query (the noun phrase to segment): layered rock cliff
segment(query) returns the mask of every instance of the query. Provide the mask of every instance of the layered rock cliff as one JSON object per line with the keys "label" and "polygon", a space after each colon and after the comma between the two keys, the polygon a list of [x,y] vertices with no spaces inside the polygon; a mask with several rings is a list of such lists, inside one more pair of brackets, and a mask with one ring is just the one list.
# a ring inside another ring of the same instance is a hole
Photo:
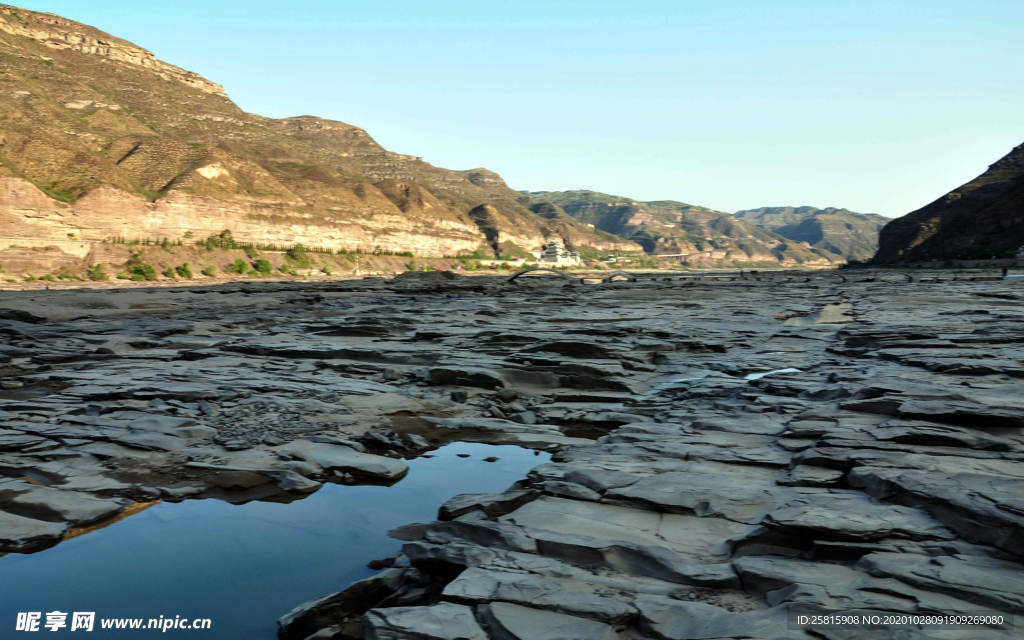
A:
{"label": "layered rock cliff", "polygon": [[879,249],[873,261],[880,263],[963,258],[983,259],[1007,257],[1024,245],[1024,143],[991,166],[983,174],[924,207],[888,223],[880,233]]}
{"label": "layered rock cliff", "polygon": [[[151,52],[91,27],[51,15],[0,5],[0,238],[98,241],[107,238],[204,237],[228,228],[239,241],[286,245],[299,243],[343,249],[410,251],[427,256],[486,250],[510,243],[527,250],[538,249],[550,234],[571,246],[591,245],[606,250],[640,250],[639,246],[566,217],[552,220],[535,214],[522,194],[509,188],[498,175],[485,169],[454,171],[434,167],[419,157],[389,152],[359,127],[310,116],[274,120],[243,112],[213,82],[157,59]],[[470,212],[484,205],[495,212],[493,226],[483,230]]]}

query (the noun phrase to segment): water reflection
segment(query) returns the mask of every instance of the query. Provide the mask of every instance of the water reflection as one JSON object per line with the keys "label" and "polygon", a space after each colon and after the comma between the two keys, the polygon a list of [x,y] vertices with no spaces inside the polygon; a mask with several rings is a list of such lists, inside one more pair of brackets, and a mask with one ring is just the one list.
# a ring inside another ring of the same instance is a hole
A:
{"label": "water reflection", "polygon": [[[287,504],[257,501],[237,506],[217,499],[156,504],[103,528],[69,539],[53,548],[30,555],[11,554],[0,558],[0,580],[4,586],[0,610],[0,637],[13,632],[17,611],[95,611],[98,617],[184,617],[213,619],[212,630],[177,633],[223,640],[270,640],[276,637],[276,619],[301,602],[330,593],[373,573],[364,564],[396,552],[402,543],[387,538],[386,531],[401,525],[434,520],[439,505],[457,493],[503,491],[535,465],[548,461],[551,455],[511,446],[453,443],[433,452],[434,457],[411,460],[408,476],[393,487],[327,485],[307,498]],[[168,637],[157,631],[103,631],[97,627],[89,637]],[[496,462],[483,462],[489,455],[499,458]]]}

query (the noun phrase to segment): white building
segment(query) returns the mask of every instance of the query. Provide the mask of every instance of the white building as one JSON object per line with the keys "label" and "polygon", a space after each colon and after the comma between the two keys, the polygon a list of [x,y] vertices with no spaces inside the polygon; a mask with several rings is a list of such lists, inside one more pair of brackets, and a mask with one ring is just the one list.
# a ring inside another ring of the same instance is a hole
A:
{"label": "white building", "polygon": [[554,237],[549,237],[546,241],[544,247],[538,256],[540,260],[544,265],[566,266],[578,265],[582,261],[578,252],[566,250],[559,239]]}

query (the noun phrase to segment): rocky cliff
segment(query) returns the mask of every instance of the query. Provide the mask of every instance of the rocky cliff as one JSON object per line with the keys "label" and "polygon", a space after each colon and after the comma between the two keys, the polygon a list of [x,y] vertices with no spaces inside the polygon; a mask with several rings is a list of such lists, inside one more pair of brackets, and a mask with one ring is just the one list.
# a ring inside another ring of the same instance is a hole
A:
{"label": "rocky cliff", "polygon": [[[639,246],[566,217],[552,220],[531,212],[528,200],[487,169],[456,171],[437,168],[417,157],[386,151],[359,127],[309,116],[275,120],[244,112],[227,97],[220,86],[156,58],[151,52],[88,26],[52,15],[0,5],[0,239],[100,241],[105,238],[203,237],[229,228],[240,241],[285,245],[299,243],[345,249],[412,251],[425,257],[514,245],[527,250],[539,248],[547,235],[559,235],[570,246],[590,245],[607,250],[638,250]],[[483,230],[470,212],[483,205],[494,211],[492,227]]]}
{"label": "rocky cliff", "polygon": [[928,205],[891,222],[882,230],[875,262],[883,263],[940,259],[1005,257],[1024,245],[1024,143],[991,166],[983,174]]}
{"label": "rocky cliff", "polygon": [[738,218],[796,242],[805,242],[813,248],[825,253],[834,255],[845,261],[866,261],[871,259],[877,250],[879,232],[889,219],[877,214],[862,214],[843,209],[830,207],[822,209],[804,206],[800,207],[768,207],[739,211],[733,214]]}
{"label": "rocky cliff", "polygon": [[812,248],[805,242],[792,240],[719,211],[675,201],[640,202],[629,198],[590,191],[568,191],[564,192],[523,192],[530,198],[544,203],[598,229],[622,236],[640,244],[648,254],[678,256],[685,262],[697,266],[721,266],[763,263],[822,265],[846,261],[841,256]]}

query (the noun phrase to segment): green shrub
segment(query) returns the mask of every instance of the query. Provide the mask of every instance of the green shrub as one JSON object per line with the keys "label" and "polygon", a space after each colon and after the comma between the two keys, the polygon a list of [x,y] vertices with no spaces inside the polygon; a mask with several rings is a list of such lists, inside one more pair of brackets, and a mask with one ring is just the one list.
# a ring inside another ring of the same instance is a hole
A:
{"label": "green shrub", "polygon": [[117,279],[122,279],[122,280],[131,278],[131,276],[127,273],[121,272],[123,273],[118,273],[116,276]]}
{"label": "green shrub", "polygon": [[102,265],[102,264],[91,265],[88,275],[89,279],[93,281],[102,281],[107,279],[107,276]]}
{"label": "green shrub", "polygon": [[325,266],[320,269],[323,274],[327,275],[331,275],[332,273],[330,269]]}
{"label": "green shrub", "polygon": [[260,259],[256,260],[253,266],[255,270],[260,274],[265,275],[269,275],[272,271],[272,267],[271,263],[267,259]]}
{"label": "green shrub", "polygon": [[163,274],[165,277],[174,279],[177,278],[177,274],[176,270],[173,266],[169,266],[164,272]]}
{"label": "green shrub", "polygon": [[34,275],[29,274],[29,275],[24,276],[24,280],[27,282],[35,281],[36,279]]}
{"label": "green shrub", "polygon": [[193,278],[194,276],[193,272],[191,271],[189,263],[185,262],[182,266],[176,268],[176,271],[179,276],[185,278]]}
{"label": "green shrub", "polygon": [[249,246],[245,246],[244,249],[246,256],[250,259],[256,258],[259,254],[255,247]]}
{"label": "green shrub", "polygon": [[286,253],[286,257],[290,260],[295,262],[299,266],[303,268],[309,268],[309,260],[307,254],[307,250],[302,244],[297,244],[289,249]]}
{"label": "green shrub", "polygon": [[248,263],[243,259],[239,258],[231,264],[226,267],[226,271],[230,273],[245,274],[249,267]]}
{"label": "green shrub", "polygon": [[130,266],[129,273],[131,274],[130,279],[134,281],[154,281],[158,279],[158,275],[156,269],[150,265],[142,263],[144,264],[134,264]]}
{"label": "green shrub", "polygon": [[417,267],[416,262],[413,260],[406,264],[406,266],[407,270],[411,271],[415,271]]}
{"label": "green shrub", "polygon": [[259,272],[254,269],[249,269],[245,274],[246,276],[251,277],[260,277],[260,272]]}
{"label": "green shrub", "polygon": [[202,274],[209,277],[214,277],[217,272],[217,267],[213,265],[210,265],[202,270]]}
{"label": "green shrub", "polygon": [[55,277],[54,276],[50,274],[45,274],[47,275],[40,276],[38,280],[55,281]]}

